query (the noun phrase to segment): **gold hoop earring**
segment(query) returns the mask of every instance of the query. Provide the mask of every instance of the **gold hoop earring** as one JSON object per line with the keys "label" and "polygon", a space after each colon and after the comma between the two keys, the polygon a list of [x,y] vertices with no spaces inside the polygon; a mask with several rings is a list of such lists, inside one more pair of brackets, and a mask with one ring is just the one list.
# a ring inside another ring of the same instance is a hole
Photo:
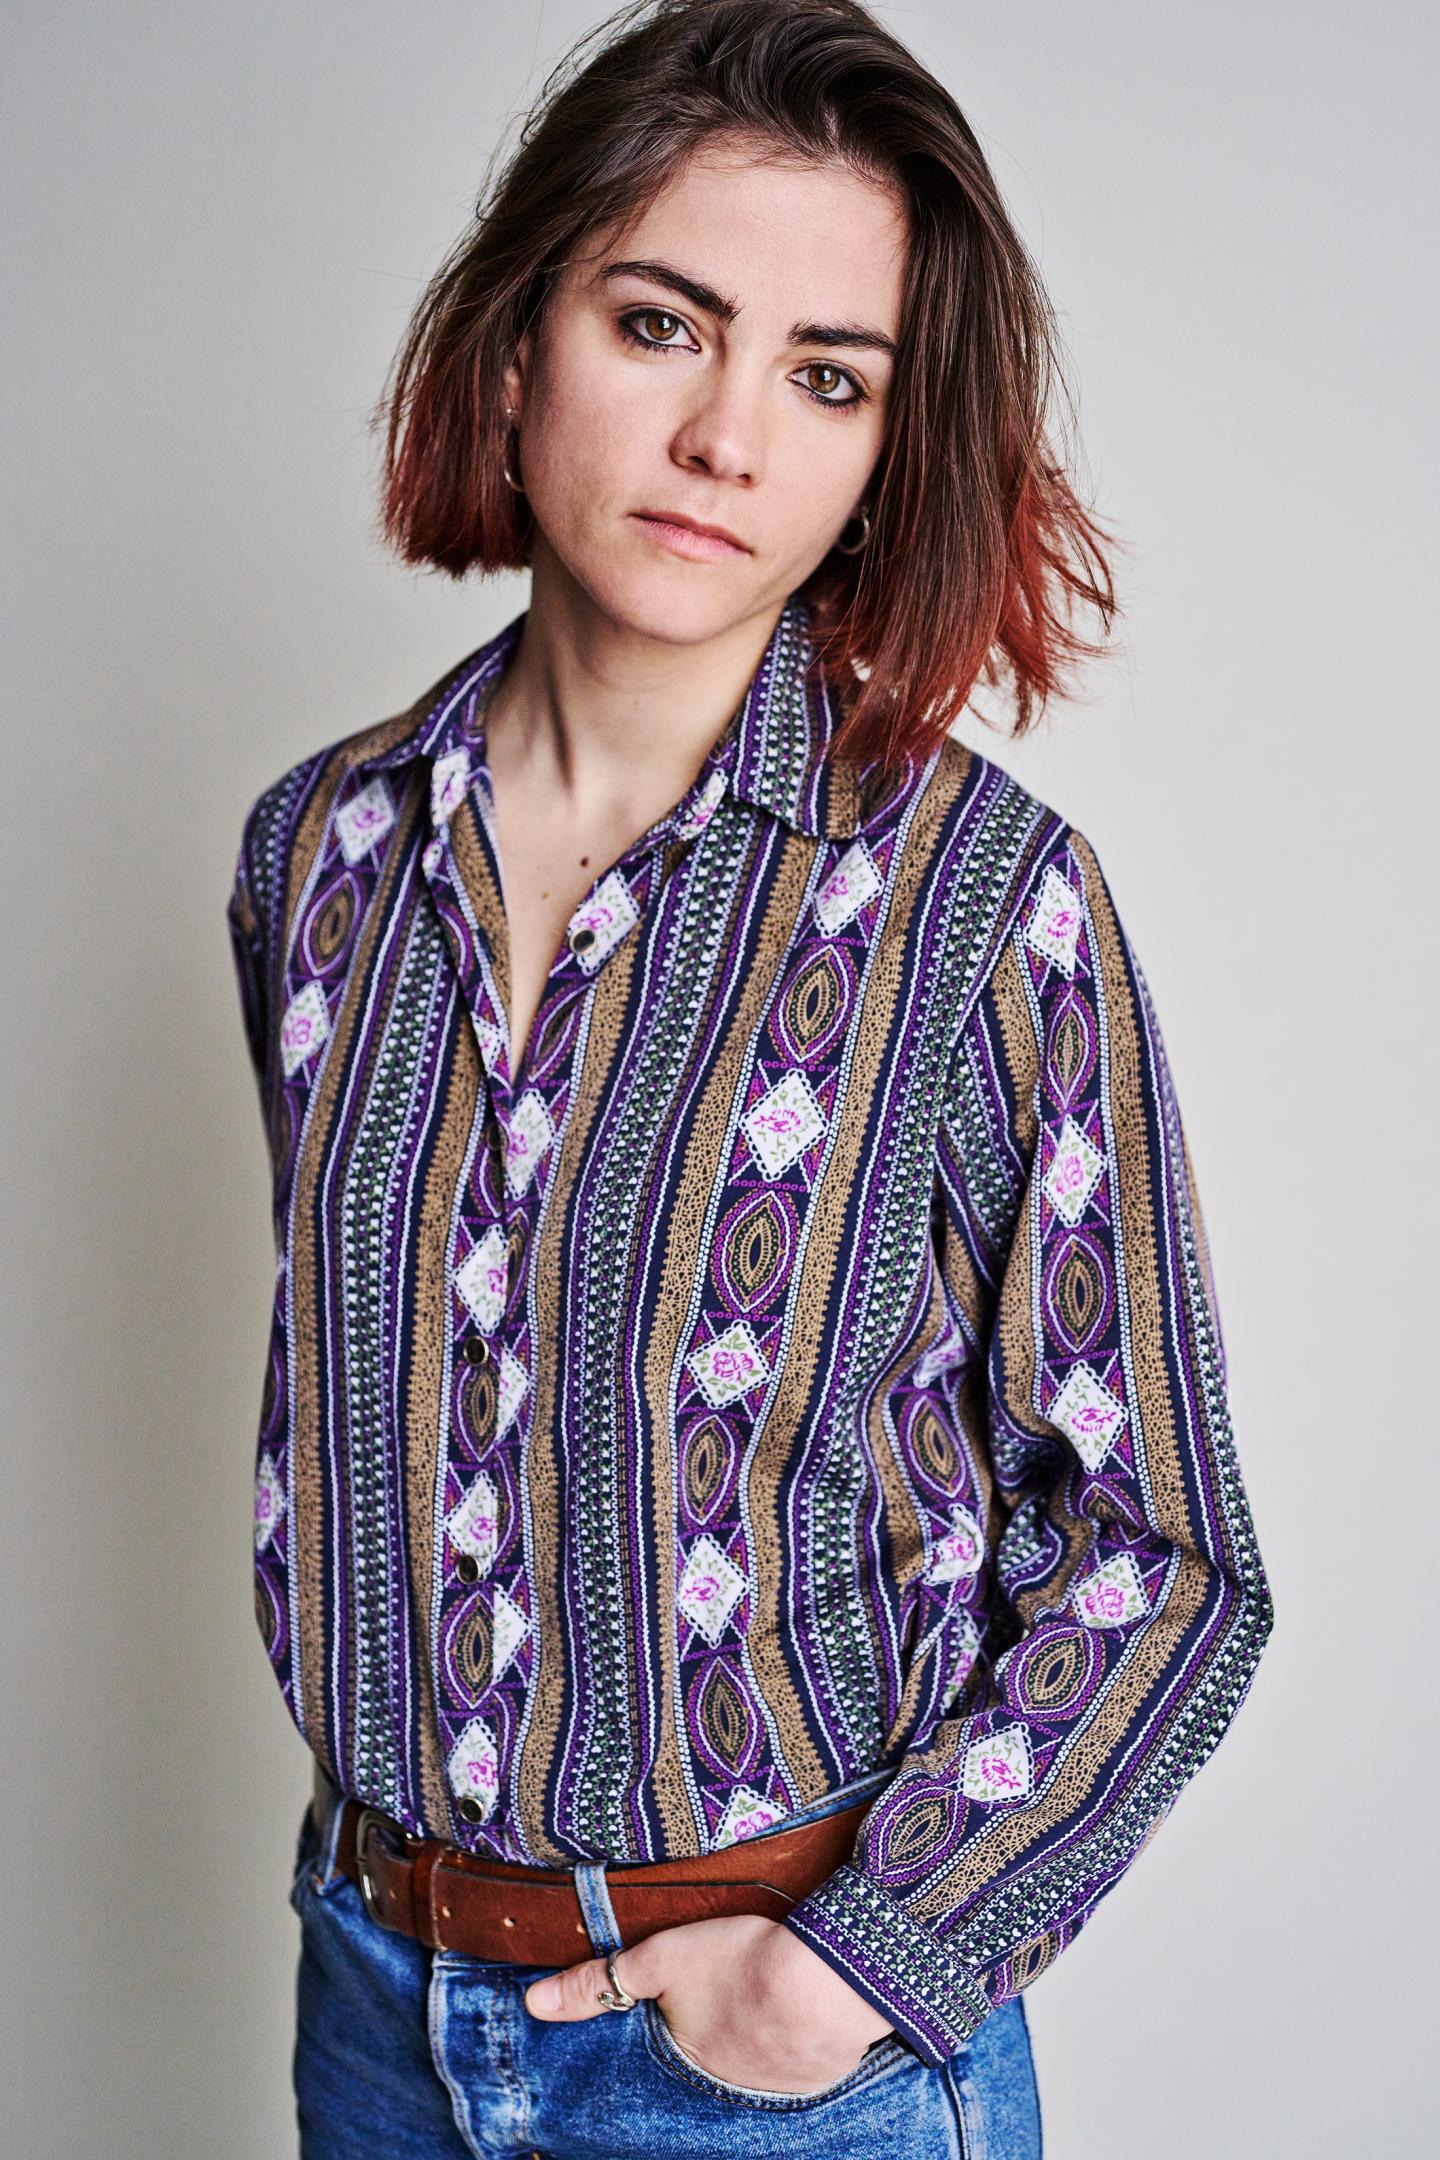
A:
{"label": "gold hoop earring", "polygon": [[[523,483],[510,472],[509,445],[508,439],[502,457],[502,474],[507,483],[516,493],[524,494]],[[515,417],[514,408],[506,407],[506,419],[512,423],[511,431],[515,436],[518,448],[518,430],[513,425]]]}
{"label": "gold hoop earring", "polygon": [[[863,506],[858,514],[862,525],[862,529],[859,539],[849,544],[838,538],[835,543],[836,548],[841,552],[851,555],[861,553],[871,538],[871,522],[868,506]],[[847,526],[854,520],[847,520]]]}

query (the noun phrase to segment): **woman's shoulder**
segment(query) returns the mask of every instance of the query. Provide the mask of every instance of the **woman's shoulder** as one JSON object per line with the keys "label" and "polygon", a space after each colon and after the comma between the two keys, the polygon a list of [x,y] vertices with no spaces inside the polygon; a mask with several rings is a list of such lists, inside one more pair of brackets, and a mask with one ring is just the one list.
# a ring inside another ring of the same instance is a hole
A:
{"label": "woman's shoulder", "polygon": [[1095,859],[1088,842],[1063,812],[1029,788],[999,762],[952,733],[937,749],[929,779],[939,814],[933,819],[936,859],[934,868],[961,912],[973,921],[978,914],[990,920],[991,935],[984,941],[990,953],[1038,902],[1041,892],[1057,880],[1080,883]]}
{"label": "woman's shoulder", "polygon": [[1063,811],[1033,792],[995,759],[951,735],[928,767],[940,812],[931,820],[934,842],[929,913],[943,928],[946,976],[955,993],[955,1026],[980,1021],[991,1000],[1020,989],[1041,1030],[1062,1024],[1067,1012],[1078,1010],[1108,956],[1109,996],[1148,1000],[1126,913],[1121,915],[1103,849]]}
{"label": "woman's shoulder", "polygon": [[271,917],[286,884],[288,866],[299,835],[307,823],[317,819],[323,824],[344,780],[384,738],[385,722],[356,730],[301,757],[261,790],[243,814],[237,875],[261,917]]}
{"label": "woman's shoulder", "polygon": [[413,728],[413,714],[367,724],[304,754],[261,791],[246,811],[246,824],[285,816],[295,805],[312,803],[317,794],[333,796],[352,772],[383,754],[399,740],[403,719],[408,718]]}
{"label": "woman's shoulder", "polygon": [[452,667],[403,711],[365,724],[304,754],[263,789],[244,812],[239,865],[259,908],[266,913],[285,888],[289,864],[297,846],[312,845],[314,836],[325,831],[342,800],[368,785],[386,787],[383,771],[390,755],[418,732],[456,672]]}

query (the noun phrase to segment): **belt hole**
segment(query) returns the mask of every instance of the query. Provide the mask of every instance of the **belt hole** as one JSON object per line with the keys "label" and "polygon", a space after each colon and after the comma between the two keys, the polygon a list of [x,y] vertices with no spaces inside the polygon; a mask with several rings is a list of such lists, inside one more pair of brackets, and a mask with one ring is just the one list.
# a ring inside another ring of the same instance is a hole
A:
{"label": "belt hole", "polygon": [[514,1919],[509,1916],[504,1916],[503,1923],[506,1927],[512,1927],[516,1924]]}
{"label": "belt hole", "polygon": [[442,1916],[448,1918],[453,1916],[451,1907],[441,1907]]}
{"label": "belt hole", "polygon": [[584,1922],[577,1922],[575,1925],[575,1932],[583,1934],[586,1932]]}

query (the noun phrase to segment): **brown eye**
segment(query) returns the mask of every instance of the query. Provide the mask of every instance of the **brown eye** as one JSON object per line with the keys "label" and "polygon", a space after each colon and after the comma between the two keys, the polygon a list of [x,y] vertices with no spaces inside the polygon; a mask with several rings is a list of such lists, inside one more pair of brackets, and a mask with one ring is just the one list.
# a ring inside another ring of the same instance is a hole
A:
{"label": "brown eye", "polygon": [[[868,401],[868,394],[848,371],[832,363],[824,362],[812,362],[803,370],[805,377],[813,379],[805,382],[806,393],[814,403],[839,411],[848,411],[856,408]],[[852,394],[847,396],[832,395],[832,387],[847,387]],[[816,376],[827,379],[818,389],[813,380]]]}
{"label": "brown eye", "polygon": [[631,311],[617,319],[622,334],[635,343],[650,349],[680,349],[675,343],[675,333],[684,327],[681,318],[672,311],[651,307]]}
{"label": "brown eye", "polygon": [[[677,339],[676,333],[686,330],[686,320],[670,310],[654,306],[642,306],[626,310],[614,319],[621,337],[641,352],[692,353],[699,348]],[[851,414],[870,401],[870,394],[848,370],[830,362],[810,362],[801,369],[800,386],[813,405],[831,412]],[[834,394],[848,388],[849,395]],[[808,378],[819,378],[820,386]]]}

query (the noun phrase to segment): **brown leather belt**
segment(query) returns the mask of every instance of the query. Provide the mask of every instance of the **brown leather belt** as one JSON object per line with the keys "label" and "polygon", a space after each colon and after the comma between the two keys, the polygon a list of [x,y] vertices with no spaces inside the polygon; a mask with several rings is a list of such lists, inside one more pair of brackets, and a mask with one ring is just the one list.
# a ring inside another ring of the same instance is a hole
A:
{"label": "brown leather belt", "polygon": [[[579,1963],[594,1955],[572,1871],[474,1856],[444,1841],[414,1836],[381,1812],[344,1798],[334,1863],[358,1885],[372,1918],[429,1946],[489,1961],[556,1967]],[[859,1825],[874,1795],[821,1818],[727,1845],[701,1857],[642,1864],[606,1865],[605,1878],[621,1940],[628,1946],[665,1927],[737,1913],[778,1918],[850,1857]],[[315,1819],[323,1828],[340,1796],[318,1759],[315,1766]]]}

